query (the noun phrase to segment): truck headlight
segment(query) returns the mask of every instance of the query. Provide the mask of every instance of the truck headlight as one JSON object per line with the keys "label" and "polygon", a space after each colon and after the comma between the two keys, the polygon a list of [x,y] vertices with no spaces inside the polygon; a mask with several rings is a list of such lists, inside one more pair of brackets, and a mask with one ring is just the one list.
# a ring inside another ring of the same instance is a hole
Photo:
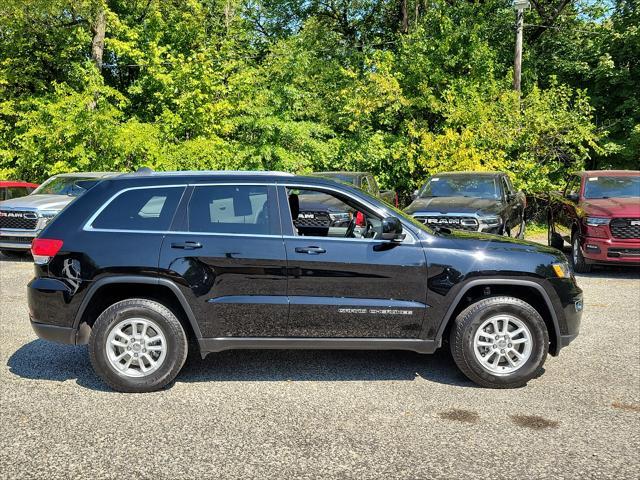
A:
{"label": "truck headlight", "polygon": [[552,267],[556,276],[559,278],[570,278],[571,276],[571,271],[569,266],[568,263],[564,262],[559,262],[561,263],[556,263],[552,264]]}
{"label": "truck headlight", "polygon": [[608,218],[596,217],[586,217],[585,222],[587,226],[601,226],[608,225],[610,221],[610,219]]}
{"label": "truck headlight", "polygon": [[57,211],[41,211],[40,213],[39,211],[39,215],[43,220],[42,222],[43,226],[49,223],[59,212]]}
{"label": "truck headlight", "polygon": [[501,219],[499,217],[495,216],[489,216],[487,217],[482,217],[481,216],[480,221],[485,224],[491,226],[499,225],[501,223]]}

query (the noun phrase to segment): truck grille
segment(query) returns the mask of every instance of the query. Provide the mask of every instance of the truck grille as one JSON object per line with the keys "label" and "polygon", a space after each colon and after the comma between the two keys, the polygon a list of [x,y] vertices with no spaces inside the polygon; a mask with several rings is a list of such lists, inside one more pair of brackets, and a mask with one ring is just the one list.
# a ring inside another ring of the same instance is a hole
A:
{"label": "truck grille", "polygon": [[332,222],[332,221],[329,215],[326,211],[301,211],[299,214],[297,219],[293,222],[296,228],[329,228]]}
{"label": "truck grille", "polygon": [[477,231],[479,227],[478,220],[474,217],[443,216],[421,216],[418,215],[414,217],[424,224],[430,226],[441,226],[449,228],[471,231]]}
{"label": "truck grille", "polygon": [[640,238],[640,218],[617,218],[611,220],[610,225],[611,233],[613,237],[623,239],[635,239]]}
{"label": "truck grille", "polygon": [[636,257],[640,259],[640,248],[609,248],[608,251],[608,257],[615,258]]}
{"label": "truck grille", "polygon": [[0,210],[0,228],[12,229],[35,230],[38,220],[36,212],[21,211]]}

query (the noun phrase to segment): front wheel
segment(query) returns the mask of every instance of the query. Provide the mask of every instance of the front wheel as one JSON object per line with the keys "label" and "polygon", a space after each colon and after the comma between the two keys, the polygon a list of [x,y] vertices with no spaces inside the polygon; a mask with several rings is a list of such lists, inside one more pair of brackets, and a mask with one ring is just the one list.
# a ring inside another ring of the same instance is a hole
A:
{"label": "front wheel", "polygon": [[162,304],[146,299],[128,299],[113,304],[100,315],[93,326],[89,342],[90,359],[96,373],[112,388],[117,391],[138,393],[154,391],[162,388],[175,378],[185,362],[188,350],[187,339],[184,329],[174,314]]}
{"label": "front wheel", "polygon": [[572,258],[574,270],[577,273],[587,273],[591,272],[592,265],[587,263],[582,253],[580,246],[580,242],[578,234],[574,234],[572,241]]}
{"label": "front wheel", "polygon": [[450,342],[453,358],[460,369],[469,379],[482,386],[492,388],[514,388],[524,386],[528,381],[541,373],[549,349],[549,338],[547,328],[540,314],[528,303],[513,297],[490,297],[472,304],[459,314],[451,331]]}

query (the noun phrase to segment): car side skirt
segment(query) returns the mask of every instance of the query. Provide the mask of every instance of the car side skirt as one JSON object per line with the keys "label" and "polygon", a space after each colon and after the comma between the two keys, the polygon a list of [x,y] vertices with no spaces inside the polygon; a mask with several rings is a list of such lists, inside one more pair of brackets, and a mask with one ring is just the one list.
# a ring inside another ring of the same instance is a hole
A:
{"label": "car side skirt", "polygon": [[203,338],[198,340],[201,354],[203,358],[210,353],[239,349],[301,349],[360,350],[407,350],[427,354],[434,353],[437,348],[436,342],[432,340],[408,339],[358,338],[310,338],[288,337],[269,338],[255,337],[224,337],[222,338]]}

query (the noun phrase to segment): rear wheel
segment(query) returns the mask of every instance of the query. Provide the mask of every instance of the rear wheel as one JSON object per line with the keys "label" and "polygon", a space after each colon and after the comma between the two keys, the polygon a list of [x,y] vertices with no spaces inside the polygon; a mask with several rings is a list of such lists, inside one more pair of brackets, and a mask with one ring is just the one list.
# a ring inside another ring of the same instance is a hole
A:
{"label": "rear wheel", "polygon": [[573,263],[574,271],[578,273],[587,273],[591,272],[592,265],[587,263],[583,255],[580,246],[580,242],[579,237],[575,232],[572,238],[572,259]]}
{"label": "rear wheel", "polygon": [[182,367],[187,357],[187,338],[183,328],[176,316],[165,306],[157,302],[145,299],[128,299],[113,304],[100,315],[93,326],[89,343],[89,350],[91,362],[96,373],[114,390],[125,392],[147,392],[161,389],[174,379]]}
{"label": "rear wheel", "polygon": [[541,373],[548,352],[549,340],[546,326],[540,314],[528,303],[513,297],[491,297],[472,304],[459,314],[451,331],[450,343],[453,357],[457,365],[468,378],[482,386],[492,388],[514,388],[524,386],[528,381]]}

